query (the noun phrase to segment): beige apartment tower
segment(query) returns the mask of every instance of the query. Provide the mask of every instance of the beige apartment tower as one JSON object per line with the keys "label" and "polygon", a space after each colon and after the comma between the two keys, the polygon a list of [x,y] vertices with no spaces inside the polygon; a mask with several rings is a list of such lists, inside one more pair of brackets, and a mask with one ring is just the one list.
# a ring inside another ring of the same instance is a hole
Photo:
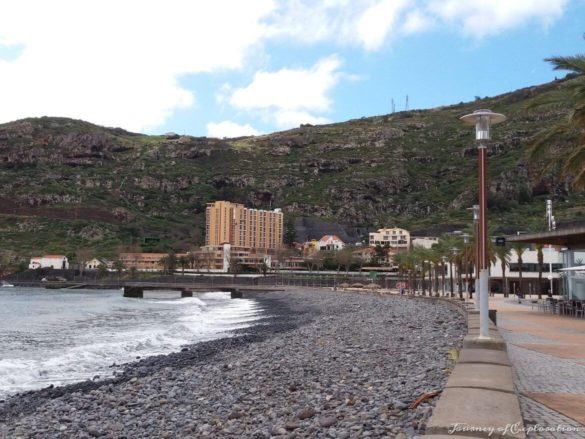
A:
{"label": "beige apartment tower", "polygon": [[218,201],[207,205],[206,212],[206,246],[216,246],[227,244],[237,247],[256,249],[277,249],[282,246],[283,238],[283,213],[279,208],[272,211],[252,209],[246,208],[242,205],[225,201]]}

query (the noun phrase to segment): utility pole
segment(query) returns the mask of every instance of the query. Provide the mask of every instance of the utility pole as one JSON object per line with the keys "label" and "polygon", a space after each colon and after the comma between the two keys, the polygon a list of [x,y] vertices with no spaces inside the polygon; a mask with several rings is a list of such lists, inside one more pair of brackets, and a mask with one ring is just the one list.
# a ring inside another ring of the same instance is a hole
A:
{"label": "utility pole", "polygon": [[[550,232],[556,230],[556,225],[554,217],[552,214],[552,200],[548,199],[546,202],[546,213],[548,225],[548,231]],[[553,283],[552,260],[552,244],[549,244],[549,276],[548,276],[550,283],[550,295],[553,296]]]}

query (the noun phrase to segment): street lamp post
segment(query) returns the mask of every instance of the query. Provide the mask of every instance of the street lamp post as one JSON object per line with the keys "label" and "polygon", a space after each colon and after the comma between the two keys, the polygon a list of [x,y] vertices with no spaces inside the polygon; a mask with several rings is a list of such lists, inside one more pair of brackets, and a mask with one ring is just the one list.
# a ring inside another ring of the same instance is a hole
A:
{"label": "street lamp post", "polygon": [[[552,200],[546,200],[546,208],[548,227],[548,231],[550,232],[556,229],[556,226],[554,217],[552,214]],[[548,277],[550,282],[550,297],[552,297],[554,293],[553,292],[553,281],[552,258],[552,245],[549,244],[548,248],[549,252],[549,273]]]}
{"label": "street lamp post", "polygon": [[488,295],[489,271],[487,220],[487,145],[491,138],[490,128],[492,124],[503,122],[506,118],[504,115],[492,112],[491,110],[481,109],[460,118],[463,122],[470,124],[475,125],[476,137],[478,148],[478,173],[479,195],[479,232],[478,236],[479,258],[477,262],[479,273],[479,300],[480,322],[480,333],[479,338],[484,339],[489,339],[489,299]]}
{"label": "street lamp post", "polygon": [[478,262],[480,258],[479,255],[479,205],[474,205],[472,209],[473,209],[473,216],[475,240],[475,272],[474,287],[475,297],[474,301],[476,310],[479,310],[479,267]]}
{"label": "street lamp post", "polygon": [[[469,235],[466,233],[462,235],[462,236],[464,244],[463,253],[463,273],[465,273],[465,282],[464,282],[466,293],[467,295],[469,292],[469,271],[468,266],[467,251],[469,240]],[[460,291],[460,299],[463,299],[463,291]]]}
{"label": "street lamp post", "polygon": [[445,271],[447,258],[446,256],[442,256],[441,259],[442,263],[441,267],[442,283],[442,295],[444,298],[445,294]]}
{"label": "street lamp post", "polygon": [[[460,287],[460,282],[457,282],[457,277],[460,277],[460,270],[458,270],[458,275],[456,276],[451,275],[451,297],[455,297],[454,288],[453,290],[453,285],[454,279]],[[452,253],[454,258],[454,262],[455,262],[454,266],[458,269],[458,254],[459,250],[456,246],[452,248]]]}

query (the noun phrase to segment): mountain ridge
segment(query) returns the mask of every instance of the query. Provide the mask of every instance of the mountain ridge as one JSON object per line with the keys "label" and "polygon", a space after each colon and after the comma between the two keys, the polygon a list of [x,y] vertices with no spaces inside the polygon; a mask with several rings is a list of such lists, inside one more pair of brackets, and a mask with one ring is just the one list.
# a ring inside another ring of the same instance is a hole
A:
{"label": "mountain ridge", "polygon": [[184,250],[203,241],[205,204],[221,198],[257,208],[282,207],[288,216],[316,218],[320,221],[344,224],[360,231],[389,225],[418,229],[471,223],[467,209],[475,202],[477,180],[473,129],[460,123],[459,116],[484,107],[507,115],[508,120],[494,128],[489,153],[490,222],[500,230],[544,227],[544,198],[553,197],[558,220],[575,221],[585,215],[583,194],[574,194],[567,183],[554,175],[535,181],[535,165],[524,162],[523,149],[537,131],[565,117],[567,109],[526,111],[526,103],[559,87],[565,79],[471,102],[356,119],[324,125],[302,125],[295,129],[257,136],[222,139],[171,134],[151,136],[65,118],[28,118],[0,125],[0,237],[5,251],[25,257],[38,252],[73,252],[80,247],[92,248],[96,255],[114,255],[120,245],[140,244],[145,250]]}

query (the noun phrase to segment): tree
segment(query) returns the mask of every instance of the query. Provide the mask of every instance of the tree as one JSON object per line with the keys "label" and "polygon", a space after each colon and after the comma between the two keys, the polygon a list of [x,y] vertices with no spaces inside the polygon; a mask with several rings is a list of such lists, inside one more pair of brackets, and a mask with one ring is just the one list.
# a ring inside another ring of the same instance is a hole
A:
{"label": "tree", "polygon": [[383,264],[387,259],[388,257],[389,247],[388,243],[383,246],[382,246],[378,244],[374,247],[374,251],[372,259],[372,265],[377,266],[383,265]]}
{"label": "tree", "polygon": [[428,258],[428,250],[421,246],[416,246],[412,249],[412,253],[414,261],[414,271],[416,272],[418,267],[421,275],[421,285],[422,295],[425,296],[426,294],[426,286],[425,284],[427,263],[426,262]]}
{"label": "tree", "polygon": [[526,249],[525,244],[521,243],[513,243],[512,248],[516,254],[517,256],[517,260],[519,276],[519,289],[518,293],[521,297],[522,293],[522,272],[523,274],[522,267],[523,261],[522,257]]}
{"label": "tree", "polygon": [[570,109],[565,119],[540,132],[528,146],[526,153],[530,160],[537,163],[540,170],[539,176],[545,175],[552,170],[559,169],[561,177],[570,179],[574,188],[578,190],[585,188],[585,53],[580,55],[549,58],[545,60],[552,64],[555,70],[569,71],[573,77],[565,82],[555,91],[535,100],[530,104],[529,108],[545,107],[554,108],[564,108],[568,105]]}
{"label": "tree", "polygon": [[190,262],[190,260],[188,256],[186,255],[182,255],[177,258],[178,265],[179,264],[181,267],[181,274],[184,275],[185,268],[189,266]]}
{"label": "tree", "polygon": [[321,251],[317,251],[309,255],[304,258],[305,262],[309,268],[309,269],[311,273],[314,269],[319,270],[322,266],[325,258],[325,254]]}
{"label": "tree", "polygon": [[112,265],[113,269],[117,271],[119,276],[121,274],[125,268],[124,262],[119,259],[118,259],[114,261]]}
{"label": "tree", "polygon": [[338,251],[334,252],[333,258],[337,266],[337,272],[339,272],[342,266],[344,267],[347,275],[352,264],[356,260],[353,253],[354,249],[352,246],[345,246],[344,248]]}
{"label": "tree", "polygon": [[189,268],[194,270],[197,257],[194,251],[189,251],[186,255],[187,260]]}
{"label": "tree", "polygon": [[166,256],[162,257],[159,261],[163,268],[163,272],[166,273],[172,273],[175,269],[177,265],[177,258],[175,253],[173,252],[169,252]]}
{"label": "tree", "polygon": [[242,270],[242,265],[240,260],[234,254],[230,252],[229,256],[228,267],[228,272],[232,274],[235,279]]}
{"label": "tree", "polygon": [[[439,251],[441,255],[446,257],[449,264],[450,284],[450,296],[454,298],[454,266],[457,262],[459,257],[459,249],[461,246],[461,239],[455,235],[449,234],[445,234],[440,237],[438,242],[435,246]],[[456,252],[453,250],[456,249]]]}
{"label": "tree", "polygon": [[75,256],[78,263],[80,274],[83,276],[85,268],[86,263],[92,259],[92,254],[93,254],[91,249],[84,248],[80,249],[79,249],[75,252]]}
{"label": "tree", "polygon": [[215,253],[212,249],[208,248],[204,248],[201,258],[202,260],[201,259],[202,264],[206,267],[208,272],[210,271],[214,262],[215,257]]}
{"label": "tree", "polygon": [[506,246],[496,246],[495,252],[499,260],[501,265],[502,275],[502,290],[504,297],[508,297],[507,281],[506,274],[506,269],[509,265],[510,257],[510,248]]}
{"label": "tree", "polygon": [[265,276],[266,278],[269,267],[265,260],[263,260],[258,266],[258,271],[263,274],[264,278]]}
{"label": "tree", "polygon": [[287,217],[287,218],[284,225],[284,229],[283,240],[286,245],[291,247],[296,240],[297,239],[295,226],[294,223],[294,218],[290,217]]}
{"label": "tree", "polygon": [[107,266],[104,264],[102,263],[98,265],[97,270],[97,274],[98,278],[104,278],[109,272]]}

